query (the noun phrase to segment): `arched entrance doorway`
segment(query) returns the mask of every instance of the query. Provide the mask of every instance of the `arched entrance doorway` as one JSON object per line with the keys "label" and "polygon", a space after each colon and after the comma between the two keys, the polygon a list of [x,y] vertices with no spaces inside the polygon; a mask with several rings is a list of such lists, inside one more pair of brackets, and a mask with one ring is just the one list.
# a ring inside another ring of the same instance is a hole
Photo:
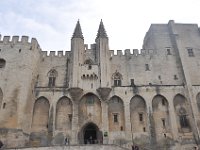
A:
{"label": "arched entrance doorway", "polygon": [[102,133],[99,129],[98,126],[93,123],[89,123],[85,125],[82,129],[79,134],[79,140],[81,144],[101,144],[103,139]]}

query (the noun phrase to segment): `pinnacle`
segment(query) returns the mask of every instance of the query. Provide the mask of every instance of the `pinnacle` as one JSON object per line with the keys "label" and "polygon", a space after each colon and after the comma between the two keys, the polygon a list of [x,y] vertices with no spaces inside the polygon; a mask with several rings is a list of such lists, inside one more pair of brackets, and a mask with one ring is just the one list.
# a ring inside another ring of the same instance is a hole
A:
{"label": "pinnacle", "polygon": [[75,29],[74,28],[74,32],[72,38],[79,38],[84,39],[81,28],[79,21],[78,19]]}
{"label": "pinnacle", "polygon": [[104,27],[102,19],[101,20],[98,31],[96,39],[97,38],[108,38],[107,35],[106,31]]}

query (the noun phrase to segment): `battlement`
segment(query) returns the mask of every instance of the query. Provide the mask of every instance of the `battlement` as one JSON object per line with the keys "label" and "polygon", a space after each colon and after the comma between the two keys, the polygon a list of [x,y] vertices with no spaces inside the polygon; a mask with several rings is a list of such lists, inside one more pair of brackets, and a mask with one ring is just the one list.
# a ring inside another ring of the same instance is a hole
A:
{"label": "battlement", "polygon": [[111,57],[114,56],[137,56],[135,57],[140,56],[153,55],[154,54],[154,50],[150,49],[140,49],[142,50],[134,49],[126,49],[124,50],[117,50],[117,54],[114,53],[114,50],[110,50],[110,53]]}
{"label": "battlement", "polygon": [[70,55],[71,51],[49,51],[51,52],[45,51],[41,51],[42,57],[68,57]]}
{"label": "battlement", "polygon": [[7,44],[13,44],[11,45],[19,44],[23,44],[23,45],[27,44],[31,45],[31,49],[35,49],[35,48],[39,49],[40,48],[39,43],[38,43],[36,38],[31,38],[31,41],[28,36],[21,36],[23,37],[15,36],[10,37],[12,36],[1,36],[0,34],[0,44],[2,43],[6,45]]}

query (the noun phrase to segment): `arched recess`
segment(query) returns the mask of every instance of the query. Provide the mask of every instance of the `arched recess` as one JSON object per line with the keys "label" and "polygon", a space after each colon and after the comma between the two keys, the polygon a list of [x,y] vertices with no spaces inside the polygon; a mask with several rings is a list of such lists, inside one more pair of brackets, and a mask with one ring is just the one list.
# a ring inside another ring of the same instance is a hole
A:
{"label": "arched recess", "polygon": [[96,124],[100,125],[102,122],[102,111],[101,102],[99,98],[95,95],[93,93],[89,93],[85,95],[81,98],[79,105],[79,124],[83,124],[89,121],[91,121],[95,123]]}
{"label": "arched recess", "polygon": [[147,130],[147,114],[146,103],[145,101],[141,96],[137,95],[133,97],[130,102],[130,110],[131,126],[132,132],[146,132]]}
{"label": "arched recess", "polygon": [[63,97],[59,99],[56,106],[56,117],[55,126],[57,130],[65,131],[70,130],[71,130],[72,120],[72,110],[73,106],[72,102],[69,98],[65,97]]}
{"label": "arched recess", "polygon": [[153,115],[153,119],[154,119],[156,135],[161,137],[166,136],[166,133],[170,131],[170,124],[169,109],[169,105],[167,100],[164,96],[160,95],[156,95],[153,99],[152,101]]}
{"label": "arched recess", "polygon": [[200,112],[200,93],[198,93],[196,97],[197,105],[199,114]]}
{"label": "arched recess", "polygon": [[174,98],[174,105],[176,116],[176,118],[178,126],[178,130],[180,133],[183,132],[189,132],[191,131],[191,127],[190,126],[188,113],[187,108],[188,110],[187,106],[187,102],[186,98],[182,95],[181,94],[177,94]]}
{"label": "arched recess", "polygon": [[35,102],[33,110],[33,114],[32,129],[35,131],[43,131],[41,130],[47,131],[48,127],[49,111],[50,105],[48,100],[44,97],[39,97],[41,98],[38,98]]}
{"label": "arched recess", "polygon": [[124,108],[124,104],[122,100],[122,99],[117,96],[113,96],[109,101],[108,104],[108,108],[109,124],[109,131],[123,131],[125,127]]}
{"label": "arched recess", "polygon": [[1,109],[3,98],[3,93],[0,87],[0,107]]}

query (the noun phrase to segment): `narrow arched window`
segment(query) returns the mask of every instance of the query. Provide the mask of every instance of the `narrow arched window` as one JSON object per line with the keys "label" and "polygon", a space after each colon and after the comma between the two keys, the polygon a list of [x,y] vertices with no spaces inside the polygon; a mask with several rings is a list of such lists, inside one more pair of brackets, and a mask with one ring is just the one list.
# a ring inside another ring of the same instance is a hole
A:
{"label": "narrow arched window", "polygon": [[48,85],[50,87],[54,87],[55,86],[56,78],[58,74],[56,70],[55,69],[51,69],[48,73],[49,80]]}
{"label": "narrow arched window", "polygon": [[3,59],[0,59],[0,68],[4,68],[6,63],[7,62]]}
{"label": "narrow arched window", "polygon": [[122,75],[117,71],[113,74],[112,79],[113,77],[113,82],[114,86],[121,86],[122,84]]}
{"label": "narrow arched window", "polygon": [[187,119],[186,110],[184,108],[180,108],[179,113],[180,113],[179,117],[181,128],[188,128],[189,126],[188,120]]}

